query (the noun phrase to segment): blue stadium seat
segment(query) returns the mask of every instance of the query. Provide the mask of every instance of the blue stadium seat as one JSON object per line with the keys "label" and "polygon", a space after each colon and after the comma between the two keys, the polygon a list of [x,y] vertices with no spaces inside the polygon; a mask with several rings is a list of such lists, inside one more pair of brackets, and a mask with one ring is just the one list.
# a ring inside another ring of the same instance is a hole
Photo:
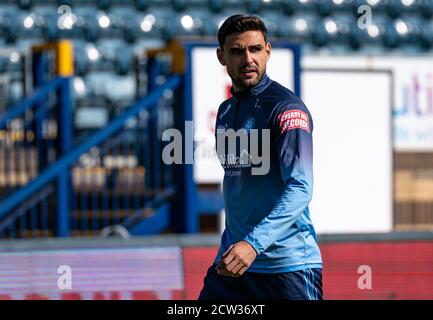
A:
{"label": "blue stadium seat", "polygon": [[433,14],[433,0],[421,0],[423,1],[419,1],[419,11],[420,11],[422,16],[426,18],[432,18]]}
{"label": "blue stadium seat", "polygon": [[259,15],[261,15],[269,13],[281,13],[281,10],[283,10],[283,2],[285,1],[277,0],[250,0],[248,3],[248,10],[253,13],[255,13]]}
{"label": "blue stadium seat", "polygon": [[116,49],[116,72],[120,75],[125,75],[131,72],[132,71],[133,61],[133,52],[130,47],[126,46],[122,47],[120,47]]}
{"label": "blue stadium seat", "polygon": [[208,14],[208,18],[203,21],[202,30],[204,36],[216,38],[218,32],[219,22],[223,20],[224,17],[220,14],[218,13]]}
{"label": "blue stadium seat", "polygon": [[0,57],[0,72],[3,73],[6,71],[6,68],[9,62],[9,59],[7,57],[1,56]]}
{"label": "blue stadium seat", "polygon": [[286,11],[288,7],[290,7],[292,11],[293,10],[295,14],[299,14],[301,15],[307,13],[311,14],[313,13],[317,13],[317,1],[321,1],[319,0],[293,0],[291,1],[286,1],[291,3],[286,5]]}
{"label": "blue stadium seat", "polygon": [[319,24],[321,20],[315,13],[309,14],[298,14],[291,17],[287,19],[282,20],[278,27],[277,34],[278,36],[291,41],[298,41],[304,43],[312,43],[317,32],[316,28]]}
{"label": "blue stadium seat", "polygon": [[37,15],[32,12],[24,11],[20,11],[13,16],[14,22],[16,29],[17,37],[29,39],[33,38],[37,38],[39,39],[43,38],[43,29],[42,31],[43,23],[41,17]]}
{"label": "blue stadium seat", "polygon": [[7,11],[2,14],[2,21],[1,25],[3,36],[4,34],[4,39],[6,43],[15,43],[19,34],[19,30],[20,26],[18,22],[15,17],[19,14],[18,13],[17,11]]}
{"label": "blue stadium seat", "polygon": [[24,9],[22,10],[27,10],[31,8],[33,4],[34,1],[30,0],[19,0],[18,2],[17,0],[19,8]]}
{"label": "blue stadium seat", "polygon": [[58,39],[59,39],[59,29],[57,24],[58,22],[58,16],[57,16],[53,14],[47,14],[47,13],[43,15],[44,23],[43,27],[45,39],[48,41],[54,41]]}
{"label": "blue stadium seat", "polygon": [[189,14],[190,10],[192,10],[201,8],[206,10],[209,11],[209,5],[207,0],[172,0],[172,5],[175,10],[179,12],[184,11]]}
{"label": "blue stadium seat", "polygon": [[221,12],[224,8],[224,1],[222,0],[208,0],[209,8],[210,11],[216,13],[217,13]]}
{"label": "blue stadium seat", "polygon": [[173,3],[172,0],[149,0],[147,6],[147,12],[149,13],[153,13],[153,10],[156,9],[171,10],[173,9],[172,4]]}
{"label": "blue stadium seat", "polygon": [[202,35],[202,28],[204,19],[203,13],[197,12],[181,12],[183,13],[178,13],[169,18],[166,22],[166,25],[169,25],[171,35],[177,36],[181,36]]}
{"label": "blue stadium seat", "polygon": [[107,10],[110,6],[113,3],[110,3],[115,1],[111,0],[96,0],[97,5],[99,9],[103,10]]}
{"label": "blue stadium seat", "polygon": [[149,5],[149,1],[147,0],[136,0],[135,3],[137,10],[142,11],[148,10],[147,9]]}
{"label": "blue stadium seat", "polygon": [[222,11],[228,13],[227,17],[232,15],[234,14],[238,14],[247,13],[248,9],[248,3],[244,0],[243,1],[239,0],[218,0],[218,2],[221,1],[222,3]]}
{"label": "blue stadium seat", "polygon": [[77,29],[80,30],[81,35],[82,39],[86,40],[90,42],[94,42],[98,39],[99,33],[99,29],[98,22],[95,15],[96,8],[91,6],[78,6],[78,5],[73,8],[73,12],[77,17]]}
{"label": "blue stadium seat", "polygon": [[283,21],[288,18],[283,15],[285,14],[274,12],[266,11],[264,12],[259,14],[259,16],[264,22],[268,30],[269,37],[270,36],[278,36],[279,34],[279,27],[282,21]]}
{"label": "blue stadium seat", "polygon": [[408,47],[408,46],[420,48],[422,37],[421,38],[424,22],[424,20],[417,15],[411,14],[413,15],[405,15],[400,16],[400,18],[394,21],[394,27],[397,32],[398,41],[400,48]]}
{"label": "blue stadium seat", "polygon": [[353,10],[353,0],[320,0],[322,1],[317,1],[317,7],[318,13],[322,16],[329,16],[329,15],[338,13],[343,12],[355,14],[353,13],[357,12]]}
{"label": "blue stadium seat", "polygon": [[422,26],[420,40],[421,38],[421,46],[424,48],[431,49],[433,46],[433,21],[431,20],[429,21],[424,23]]}
{"label": "blue stadium seat", "polygon": [[424,1],[416,0],[388,0],[387,3],[387,8],[388,12],[391,17],[396,18],[402,15],[402,14],[415,13],[421,13],[420,8],[421,10],[421,2],[423,2]]}
{"label": "blue stadium seat", "polygon": [[335,46],[338,45],[344,48],[345,47],[353,47],[354,32],[357,27],[357,20],[352,14],[348,13],[338,13],[323,19],[320,28],[326,31],[326,42]]}
{"label": "blue stadium seat", "polygon": [[324,17],[319,23],[315,31],[314,38],[314,43],[318,46],[331,45],[333,46],[350,47],[352,46],[353,32],[353,25],[356,24],[356,20],[354,16],[350,14],[341,13],[327,17]]}
{"label": "blue stadium seat", "polygon": [[386,12],[382,14],[375,14],[371,25],[360,28],[355,25],[353,29],[354,31],[354,37],[353,44],[355,48],[361,49],[365,47],[372,48],[382,47],[386,44],[391,47],[397,45],[397,39],[395,33],[393,32],[392,21],[387,15]]}
{"label": "blue stadium seat", "polygon": [[122,8],[114,8],[109,11],[109,15],[111,19],[111,25],[115,32],[112,32],[113,37],[116,36],[123,39],[129,43],[134,43],[140,31],[140,24],[139,19],[143,14],[137,14],[137,11],[132,7],[124,7]]}
{"label": "blue stadium seat", "polygon": [[155,13],[144,13],[141,15],[137,15],[131,18],[130,21],[137,30],[137,39],[145,38],[143,39],[156,38],[161,38],[161,32],[163,25],[163,19],[159,15],[155,15]]}
{"label": "blue stadium seat", "polygon": [[75,74],[79,76],[82,76],[86,74],[88,70],[88,57],[86,52],[85,45],[84,41],[80,40],[75,40],[73,44],[74,64]]}
{"label": "blue stadium seat", "polygon": [[[358,8],[363,5],[368,5],[375,13],[382,14],[386,13],[387,10],[389,6],[389,0],[352,0],[352,8],[356,10]],[[391,0],[392,1],[399,1],[397,0]]]}

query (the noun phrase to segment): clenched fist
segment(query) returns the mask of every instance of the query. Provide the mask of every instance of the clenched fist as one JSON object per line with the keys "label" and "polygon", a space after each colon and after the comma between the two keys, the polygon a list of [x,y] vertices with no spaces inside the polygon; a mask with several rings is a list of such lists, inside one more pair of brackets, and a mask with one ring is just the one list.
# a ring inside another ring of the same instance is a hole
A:
{"label": "clenched fist", "polygon": [[216,266],[216,270],[219,275],[235,277],[239,277],[248,269],[255,259],[257,255],[255,250],[248,242],[244,241],[240,241],[230,246],[227,251],[223,254],[222,258],[218,265]]}

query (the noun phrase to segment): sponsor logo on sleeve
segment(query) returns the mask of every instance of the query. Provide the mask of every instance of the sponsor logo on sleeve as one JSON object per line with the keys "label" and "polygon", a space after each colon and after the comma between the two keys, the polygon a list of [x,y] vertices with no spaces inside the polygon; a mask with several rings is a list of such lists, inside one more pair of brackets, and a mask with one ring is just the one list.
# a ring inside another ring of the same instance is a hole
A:
{"label": "sponsor logo on sleeve", "polygon": [[308,114],[300,110],[290,110],[279,114],[278,117],[279,124],[281,132],[282,133],[295,129],[302,129],[310,133],[310,127]]}

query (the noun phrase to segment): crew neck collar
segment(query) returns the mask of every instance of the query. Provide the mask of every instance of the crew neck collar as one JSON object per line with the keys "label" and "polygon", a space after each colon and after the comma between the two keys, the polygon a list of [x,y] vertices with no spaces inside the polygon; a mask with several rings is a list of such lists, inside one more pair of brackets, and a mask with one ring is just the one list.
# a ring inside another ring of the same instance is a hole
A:
{"label": "crew neck collar", "polygon": [[266,72],[262,79],[254,86],[250,88],[247,88],[241,91],[235,92],[234,93],[233,86],[230,89],[231,94],[236,98],[239,99],[245,98],[251,96],[256,96],[266,89],[271,82],[271,79],[267,76]]}

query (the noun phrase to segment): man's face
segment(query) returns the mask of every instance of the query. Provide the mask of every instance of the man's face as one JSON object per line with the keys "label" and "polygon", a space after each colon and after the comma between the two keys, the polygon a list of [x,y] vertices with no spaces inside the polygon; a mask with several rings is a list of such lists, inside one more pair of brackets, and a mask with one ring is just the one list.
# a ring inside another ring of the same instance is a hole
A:
{"label": "man's face", "polygon": [[247,31],[245,32],[232,34],[226,37],[223,51],[219,47],[217,50],[218,59],[222,65],[226,66],[228,73],[232,80],[234,89],[236,92],[256,85],[262,78],[266,70],[266,64],[269,59],[271,50],[271,44],[265,42],[265,40],[261,31]]}

